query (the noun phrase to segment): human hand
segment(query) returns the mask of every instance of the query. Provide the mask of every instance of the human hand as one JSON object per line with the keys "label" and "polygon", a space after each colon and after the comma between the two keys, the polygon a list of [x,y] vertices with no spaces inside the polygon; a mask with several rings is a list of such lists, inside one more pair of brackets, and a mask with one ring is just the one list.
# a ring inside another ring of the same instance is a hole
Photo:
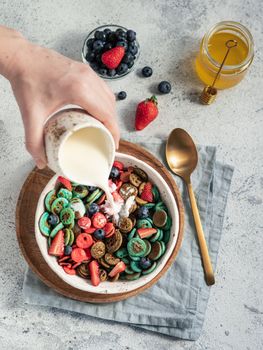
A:
{"label": "human hand", "polygon": [[23,38],[19,39],[19,48],[9,61],[5,68],[4,74],[10,82],[22,115],[25,131],[25,143],[27,149],[34,159],[39,168],[45,167],[46,163],[46,158],[44,149],[43,136],[44,123],[50,115],[63,106],[69,104],[79,105],[95,118],[101,121],[109,130],[112,134],[117,148],[119,143],[119,130],[116,118],[116,104],[114,95],[106,84],[90,67],[79,62],[74,61],[52,50],[34,45]]}

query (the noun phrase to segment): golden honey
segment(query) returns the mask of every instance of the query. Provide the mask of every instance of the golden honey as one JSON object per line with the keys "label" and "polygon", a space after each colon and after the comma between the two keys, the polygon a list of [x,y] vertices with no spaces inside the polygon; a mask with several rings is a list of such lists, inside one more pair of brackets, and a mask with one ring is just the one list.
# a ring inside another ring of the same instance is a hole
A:
{"label": "golden honey", "polygon": [[224,89],[229,88],[239,83],[244,77],[253,59],[254,51],[253,39],[249,31],[242,25],[236,22],[229,22],[221,22],[217,24],[206,34],[202,40],[199,53],[196,59],[195,66],[197,74],[201,80],[206,85],[212,85],[214,79],[218,71],[227,51],[226,42],[229,40],[237,40],[237,46],[233,47],[229,53],[220,75],[215,84],[215,88],[220,89]]}

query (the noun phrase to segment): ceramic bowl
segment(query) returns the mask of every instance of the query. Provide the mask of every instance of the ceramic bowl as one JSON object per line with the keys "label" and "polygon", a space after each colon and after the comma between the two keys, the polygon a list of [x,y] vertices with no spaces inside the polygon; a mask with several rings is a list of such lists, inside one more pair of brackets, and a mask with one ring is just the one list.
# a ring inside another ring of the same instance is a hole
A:
{"label": "ceramic bowl", "polygon": [[42,235],[39,229],[39,220],[41,215],[44,211],[44,199],[47,193],[54,188],[57,177],[57,174],[50,180],[42,192],[39,199],[36,211],[35,220],[35,237],[41,253],[49,266],[61,279],[70,285],[81,290],[93,293],[106,294],[114,294],[132,291],[150,282],[155,276],[159,274],[166,264],[174,249],[178,238],[179,228],[179,214],[177,205],[174,197],[168,185],[167,184],[158,172],[146,163],[132,156],[117,152],[115,158],[117,160],[123,162],[125,166],[137,166],[144,170],[148,174],[149,180],[157,186],[160,192],[163,201],[166,205],[172,220],[170,239],[166,247],[166,251],[163,256],[159,259],[157,267],[153,272],[148,275],[141,276],[138,280],[132,281],[127,281],[119,280],[115,282],[101,282],[98,286],[94,287],[89,280],[86,280],[76,275],[70,275],[64,272],[63,268],[59,265],[58,265],[56,257],[48,255],[47,238]]}

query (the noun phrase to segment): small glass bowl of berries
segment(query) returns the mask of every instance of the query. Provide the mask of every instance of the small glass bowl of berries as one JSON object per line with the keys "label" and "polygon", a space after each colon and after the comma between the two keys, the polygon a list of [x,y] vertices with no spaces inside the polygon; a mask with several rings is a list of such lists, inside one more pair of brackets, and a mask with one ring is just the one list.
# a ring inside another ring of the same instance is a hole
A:
{"label": "small glass bowl of berries", "polygon": [[118,25],[103,25],[93,30],[85,39],[82,50],[82,56],[83,62],[89,64],[94,71],[101,77],[104,79],[117,79],[125,76],[133,70],[140,54],[140,48],[135,31]]}

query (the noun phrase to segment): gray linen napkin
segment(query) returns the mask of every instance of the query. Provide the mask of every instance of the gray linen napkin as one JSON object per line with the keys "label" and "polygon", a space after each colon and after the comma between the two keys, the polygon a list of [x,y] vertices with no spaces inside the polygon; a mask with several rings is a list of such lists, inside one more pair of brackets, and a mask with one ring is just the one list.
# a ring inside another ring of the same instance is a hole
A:
{"label": "gray linen napkin", "polygon": [[[153,287],[141,294],[124,301],[110,304],[93,304],[80,302],[66,298],[58,294],[41,282],[30,269],[26,270],[23,289],[25,303],[59,308],[76,312],[99,318],[120,322],[178,338],[193,340],[198,339],[203,325],[210,289],[205,284],[202,266],[196,235],[186,188],[178,177],[174,177],[180,190],[185,208],[185,231],[182,246],[175,262],[169,270]],[[192,177],[193,185],[213,265],[215,270],[222,229],[225,209],[233,172],[232,167],[216,161],[216,147],[204,146],[198,146],[199,164]],[[164,140],[152,137],[147,139],[133,136],[132,141],[141,145],[150,151],[161,161],[165,162],[165,145]]]}

